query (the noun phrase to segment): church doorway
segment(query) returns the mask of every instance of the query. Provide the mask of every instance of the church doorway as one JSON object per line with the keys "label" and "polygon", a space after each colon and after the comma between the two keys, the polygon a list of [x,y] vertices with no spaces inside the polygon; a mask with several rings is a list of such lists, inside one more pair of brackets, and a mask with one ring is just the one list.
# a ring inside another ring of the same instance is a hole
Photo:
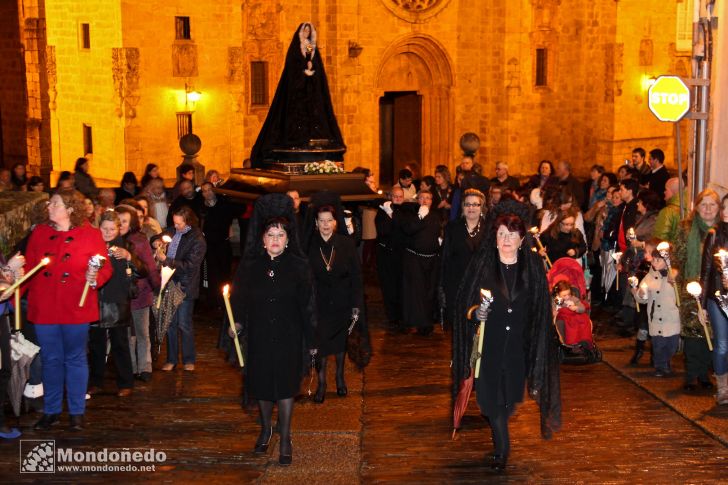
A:
{"label": "church doorway", "polygon": [[453,167],[453,125],[451,91],[453,80],[450,60],[443,46],[431,36],[420,33],[406,36],[394,42],[384,53],[376,78],[376,99],[379,104],[380,125],[379,150],[380,163],[379,172],[381,185],[388,185],[397,181],[396,175],[399,169],[409,162],[419,162],[420,175],[433,173],[436,165],[443,164]]}
{"label": "church doorway", "polygon": [[422,166],[422,144],[421,140],[422,124],[422,96],[415,92],[403,91],[385,92],[379,101],[380,117],[380,160],[379,164],[380,184],[385,185],[392,185],[398,182],[398,173],[406,164],[414,162],[420,167]]}

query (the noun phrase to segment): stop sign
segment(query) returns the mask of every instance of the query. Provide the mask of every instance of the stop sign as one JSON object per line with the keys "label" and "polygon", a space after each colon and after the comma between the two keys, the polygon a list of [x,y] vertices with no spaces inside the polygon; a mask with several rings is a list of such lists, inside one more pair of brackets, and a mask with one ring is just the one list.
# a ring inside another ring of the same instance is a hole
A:
{"label": "stop sign", "polygon": [[649,88],[648,95],[648,105],[653,114],[661,121],[672,122],[677,122],[690,110],[690,90],[686,84],[678,76],[659,76],[653,85]]}

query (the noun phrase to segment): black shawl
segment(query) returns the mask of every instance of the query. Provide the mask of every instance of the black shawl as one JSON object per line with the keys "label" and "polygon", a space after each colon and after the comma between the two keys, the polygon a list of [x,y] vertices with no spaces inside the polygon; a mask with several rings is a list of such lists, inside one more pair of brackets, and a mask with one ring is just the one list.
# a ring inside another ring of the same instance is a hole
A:
{"label": "black shawl", "polygon": [[[524,337],[526,344],[526,365],[528,394],[538,403],[541,416],[541,435],[548,440],[561,426],[560,372],[558,357],[558,341],[552,325],[552,307],[543,263],[539,255],[531,250],[535,246],[531,235],[527,231],[524,243],[519,251],[519,260],[525,264],[524,272],[529,285],[528,290],[531,294],[530,318],[532,324]],[[480,302],[479,275],[497,270],[498,260],[495,237],[496,229],[492,226],[500,214],[516,214],[527,222],[528,212],[526,205],[513,201],[503,201],[495,206],[487,218],[485,239],[471,260],[466,270],[456,298],[456,308],[453,329],[453,357],[452,364],[453,386],[453,398],[457,395],[462,380],[470,375],[469,362],[475,328],[465,315],[468,307]]]}

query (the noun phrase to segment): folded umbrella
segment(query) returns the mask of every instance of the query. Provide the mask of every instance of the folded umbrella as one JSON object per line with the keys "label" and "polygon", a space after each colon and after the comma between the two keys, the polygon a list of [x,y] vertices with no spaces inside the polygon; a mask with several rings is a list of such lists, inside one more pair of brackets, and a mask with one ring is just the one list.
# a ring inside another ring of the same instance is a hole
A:
{"label": "folded umbrella", "polygon": [[[33,360],[40,350],[40,347],[29,341],[19,332],[15,332],[11,337],[10,343],[11,353],[11,375],[8,393],[15,416],[19,416],[22,399],[23,391],[30,375],[30,365]],[[6,322],[1,323],[6,325]]]}
{"label": "folded umbrella", "polygon": [[157,344],[160,348],[168,329],[175,314],[185,297],[185,294],[177,283],[173,281],[169,281],[165,288],[160,291],[159,305],[152,305],[152,312],[155,319],[156,340]]}

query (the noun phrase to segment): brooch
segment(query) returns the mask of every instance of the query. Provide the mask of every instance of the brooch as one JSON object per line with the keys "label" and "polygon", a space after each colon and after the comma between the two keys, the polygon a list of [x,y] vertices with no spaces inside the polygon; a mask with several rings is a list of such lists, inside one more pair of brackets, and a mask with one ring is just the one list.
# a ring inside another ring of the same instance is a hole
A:
{"label": "brooch", "polygon": [[273,278],[275,275],[274,271],[272,269],[267,272],[269,273],[267,273],[270,278]]}

